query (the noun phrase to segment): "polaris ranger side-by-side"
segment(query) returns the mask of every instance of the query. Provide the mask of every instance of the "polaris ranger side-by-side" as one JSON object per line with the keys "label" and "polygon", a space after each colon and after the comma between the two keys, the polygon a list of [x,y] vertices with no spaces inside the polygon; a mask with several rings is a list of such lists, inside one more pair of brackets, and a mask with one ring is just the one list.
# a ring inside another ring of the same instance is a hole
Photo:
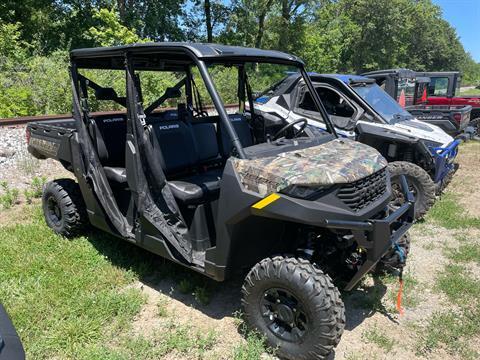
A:
{"label": "polaris ranger side-by-side", "polygon": [[[59,179],[46,184],[43,195],[43,208],[47,224],[58,234],[69,236],[79,233],[87,223],[216,280],[221,281],[249,269],[242,290],[242,302],[247,323],[265,335],[268,342],[282,357],[290,359],[324,359],[339,342],[345,325],[344,305],[335,284],[345,283],[345,289],[350,290],[379,263],[399,268],[403,267],[408,243],[407,231],[413,221],[413,197],[403,177],[402,187],[406,201],[396,210],[388,206],[392,192],[386,160],[373,148],[351,140],[338,138],[318,96],[314,95],[312,100],[327,130],[315,133],[304,127],[298,129],[292,124],[273,129],[265,126],[264,119],[253,111],[245,113],[245,102],[253,104],[252,83],[275,83],[288,70],[298,71],[308,88],[314,89],[299,58],[280,52],[210,44],[152,43],[118,47],[73,50],[71,56],[74,119],[29,124],[27,128],[28,150],[38,158],[55,158],[76,175],[77,180]],[[124,94],[85,75],[94,73],[90,69],[123,72],[126,79]],[[147,103],[142,80],[153,72],[159,84],[163,76],[177,79],[177,83],[163,90]],[[127,110],[93,115],[88,106],[97,101],[113,101]],[[233,94],[238,98],[238,112],[227,114],[222,98]],[[200,88],[204,85],[217,113],[211,114],[204,109]],[[162,111],[162,104],[176,100],[176,110]]]}
{"label": "polaris ranger side-by-side", "polygon": [[[389,162],[390,171],[394,181],[394,191],[398,196],[393,199],[393,206],[403,203],[403,196],[398,187],[399,174],[406,175],[416,199],[415,210],[416,218],[422,217],[433,204],[435,200],[435,194],[445,186],[455,169],[453,162],[456,157],[458,142],[438,127],[415,120],[408,112],[403,109],[375,83],[373,79],[355,75],[323,75],[311,73],[310,76],[331,120],[340,136],[357,140],[376,148]],[[317,120],[319,115],[315,109],[310,91],[299,74],[290,74],[255,99],[255,109],[271,123],[290,124],[298,122],[303,119],[313,126],[325,129],[323,122]]]}

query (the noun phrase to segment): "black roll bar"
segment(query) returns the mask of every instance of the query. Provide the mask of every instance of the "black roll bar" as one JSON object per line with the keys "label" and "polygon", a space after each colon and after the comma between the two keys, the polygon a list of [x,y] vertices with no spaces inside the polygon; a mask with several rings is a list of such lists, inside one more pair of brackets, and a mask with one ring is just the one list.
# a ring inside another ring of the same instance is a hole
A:
{"label": "black roll bar", "polygon": [[213,101],[220,118],[228,133],[233,144],[237,151],[238,155],[241,159],[246,159],[247,157],[233,126],[229,120],[228,115],[225,110],[223,103],[208,72],[206,64],[202,60],[194,59],[197,65],[206,87]]}
{"label": "black roll bar", "polygon": [[323,105],[320,98],[313,85],[308,75],[303,66],[301,66],[300,69],[301,74],[311,94],[313,99],[316,106],[323,118],[328,129],[330,133],[336,137],[338,137],[334,127],[331,122],[327,112]]}

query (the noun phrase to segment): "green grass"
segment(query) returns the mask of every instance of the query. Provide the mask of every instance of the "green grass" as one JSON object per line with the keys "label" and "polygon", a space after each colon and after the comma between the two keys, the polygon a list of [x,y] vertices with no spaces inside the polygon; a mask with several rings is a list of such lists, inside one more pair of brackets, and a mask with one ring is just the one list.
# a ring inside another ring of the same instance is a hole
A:
{"label": "green grass", "polygon": [[146,300],[140,289],[131,286],[136,280],[143,279],[153,282],[166,278],[183,283],[201,304],[210,300],[210,285],[206,280],[135,246],[99,232],[92,232],[86,237],[80,237],[70,240],[57,236],[45,225],[40,205],[26,205],[22,208],[28,220],[7,226],[0,226],[0,299],[12,318],[27,351],[27,359],[151,359],[160,358],[170,353],[196,358],[203,358],[206,352],[214,346],[217,335],[213,330],[201,331],[188,326],[174,324],[178,320],[167,309],[169,298],[162,295],[157,304],[156,314],[165,324],[152,337],[132,336],[130,332],[134,318],[140,311]]}
{"label": "green grass", "polygon": [[381,332],[376,326],[370,328],[363,332],[362,337],[362,338],[368,342],[376,344],[379,347],[386,351],[387,353],[391,351],[395,343],[395,341]]}
{"label": "green grass", "polygon": [[427,221],[434,221],[443,227],[449,229],[460,229],[472,227],[475,228],[480,228],[480,218],[473,217],[469,216],[463,208],[458,202],[455,195],[450,193],[445,193],[434,205],[430,210],[426,217]]}
{"label": "green grass", "polygon": [[455,262],[460,263],[465,263],[472,262],[480,264],[480,246],[475,243],[465,243],[467,244],[462,244],[457,248],[449,248],[445,249],[445,255],[450,259]]}
{"label": "green grass", "polygon": [[480,309],[480,303],[476,304],[477,300],[480,296],[480,281],[470,275],[463,266],[451,264],[447,266],[439,276],[436,283],[437,288],[447,296],[451,302],[463,307],[468,307],[477,305]]}
{"label": "green grass", "polygon": [[456,250],[450,248],[446,250],[447,256],[453,262],[446,266],[437,278],[435,288],[447,296],[449,304],[453,304],[453,309],[435,313],[424,328],[418,331],[417,352],[424,355],[437,348],[442,348],[450,354],[465,359],[478,359],[480,354],[476,345],[469,341],[480,333],[480,281],[471,275],[466,268],[458,263],[480,262],[480,253],[476,244],[468,242],[464,238],[460,247]]}
{"label": "green grass", "polygon": [[461,312],[448,311],[444,312],[437,312],[432,317],[425,328],[419,332],[419,337],[420,341],[417,344],[417,353],[428,356],[428,352],[440,347],[445,349],[449,354],[459,356],[463,359],[478,359],[480,355],[475,348],[475,344],[470,344],[469,340],[475,336],[480,332],[479,312]]}
{"label": "green grass", "polygon": [[247,360],[260,359],[264,353],[273,355],[274,351],[266,346],[266,342],[264,337],[257,333],[251,331],[246,334],[246,342],[238,345],[234,348],[233,355],[233,360]]}
{"label": "green grass", "polygon": [[159,359],[168,354],[176,354],[171,358],[176,358],[180,356],[197,359],[204,359],[206,352],[213,348],[216,342],[217,334],[213,331],[207,331],[205,334],[200,331],[194,331],[191,327],[184,325],[175,325],[172,323],[165,325],[161,332],[159,332],[150,337],[138,336],[131,337],[123,336],[120,337],[118,343],[113,346],[108,346],[101,344],[79,352],[75,358],[88,360],[93,359],[121,360],[140,359]]}
{"label": "green grass", "polygon": [[28,357],[36,359],[58,357],[71,357],[81,349],[104,342],[109,334],[124,331],[145,302],[139,291],[125,288],[136,279],[134,272],[122,269],[114,265],[104,256],[85,238],[79,238],[72,241],[56,236],[44,224],[38,207],[31,223],[4,227],[0,227],[0,251],[2,258],[0,265],[0,299],[11,316],[26,349]]}

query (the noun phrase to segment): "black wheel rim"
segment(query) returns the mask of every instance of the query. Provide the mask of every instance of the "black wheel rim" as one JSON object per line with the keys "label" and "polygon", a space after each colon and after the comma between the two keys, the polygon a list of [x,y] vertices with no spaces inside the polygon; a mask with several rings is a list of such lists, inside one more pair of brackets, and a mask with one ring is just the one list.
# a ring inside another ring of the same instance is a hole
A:
{"label": "black wheel rim", "polygon": [[57,201],[53,196],[52,196],[47,199],[47,212],[49,220],[56,226],[60,226],[61,224],[62,217],[62,213]]}
{"label": "black wheel rim", "polygon": [[308,329],[308,318],[305,310],[301,302],[288,290],[277,288],[270,288],[264,292],[264,295],[260,305],[263,318],[268,329],[276,336],[283,340],[291,342],[297,342],[303,338]]}

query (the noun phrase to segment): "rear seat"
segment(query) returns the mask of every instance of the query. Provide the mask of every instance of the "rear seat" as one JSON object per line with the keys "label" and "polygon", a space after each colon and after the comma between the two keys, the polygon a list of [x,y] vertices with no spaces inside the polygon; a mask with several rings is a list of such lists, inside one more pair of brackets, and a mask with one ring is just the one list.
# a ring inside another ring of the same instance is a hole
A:
{"label": "rear seat", "polygon": [[[214,125],[208,123],[190,124],[177,120],[171,121],[161,121],[155,122],[151,125],[163,155],[163,162],[162,166],[167,177],[184,172],[195,172],[201,170],[202,165],[206,164],[219,158],[219,152]],[[183,177],[179,180],[172,180],[168,181],[171,190],[175,198],[185,204],[197,204],[217,198],[220,190],[220,181],[222,173],[222,169],[214,169]]]}
{"label": "rear seat", "polygon": [[[230,114],[229,117],[230,121],[234,128],[236,132],[243,147],[248,147],[253,145],[253,139],[250,127],[246,119],[243,115],[237,114]],[[221,144],[221,154],[223,158],[228,158],[231,154],[233,147],[233,145],[226,129],[221,122],[220,128]]]}
{"label": "rear seat", "polygon": [[[175,198],[186,204],[197,204],[218,197],[223,169],[211,169],[203,172],[203,168],[215,162],[229,157],[232,150],[232,144],[226,130],[222,124],[218,135],[214,123],[189,123],[178,119],[177,115],[173,112],[166,114],[169,116],[156,116],[149,119],[154,134],[163,156],[159,160],[167,177],[184,174],[181,179],[168,181]],[[96,117],[94,126],[92,126],[94,141],[107,178],[118,183],[126,183],[125,156],[126,130],[126,115],[109,115]],[[248,123],[242,115],[229,115],[230,119],[244,147],[251,146],[253,141]]]}

